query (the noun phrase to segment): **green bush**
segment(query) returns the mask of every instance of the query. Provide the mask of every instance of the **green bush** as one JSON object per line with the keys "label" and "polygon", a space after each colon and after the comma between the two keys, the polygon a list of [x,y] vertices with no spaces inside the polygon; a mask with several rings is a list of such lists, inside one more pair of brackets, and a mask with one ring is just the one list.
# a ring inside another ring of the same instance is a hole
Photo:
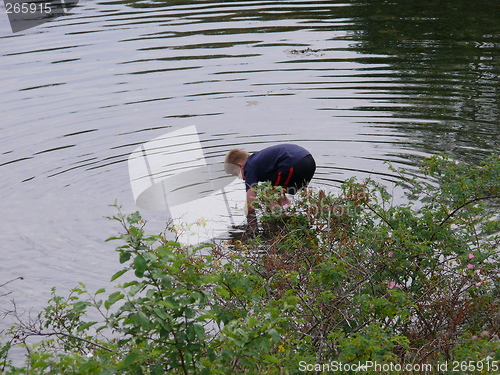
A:
{"label": "green bush", "polygon": [[[383,186],[371,180],[346,180],[339,195],[309,189],[301,192],[292,206],[280,211],[267,209],[283,193],[265,184],[258,188],[256,206],[260,212],[262,232],[255,237],[190,247],[166,239],[164,235],[148,235],[139,212],[124,216],[120,211],[112,218],[122,224],[125,233],[110,239],[122,241],[117,250],[123,269],[111,277],[112,282],[128,274],[127,280],[109,295],[103,288],[92,294],[81,285],[71,291],[67,298],[54,295],[35,321],[17,323],[6,335],[7,342],[0,349],[0,374],[296,374],[338,370],[341,363],[340,373],[388,373],[392,368],[356,365],[373,363],[395,366],[399,373],[412,372],[406,365],[430,366],[425,373],[453,373],[451,364],[456,363],[461,373],[479,373],[500,368],[500,268],[497,205],[500,194],[500,158],[494,155],[478,165],[464,165],[444,156],[435,156],[425,160],[420,179],[395,168],[408,197],[405,204],[393,205],[393,198]],[[25,367],[17,368],[8,361],[9,348],[16,343],[28,347]],[[37,344],[27,344],[31,336],[42,337]],[[437,366],[450,363],[446,371]],[[98,313],[100,320],[87,320]]]}

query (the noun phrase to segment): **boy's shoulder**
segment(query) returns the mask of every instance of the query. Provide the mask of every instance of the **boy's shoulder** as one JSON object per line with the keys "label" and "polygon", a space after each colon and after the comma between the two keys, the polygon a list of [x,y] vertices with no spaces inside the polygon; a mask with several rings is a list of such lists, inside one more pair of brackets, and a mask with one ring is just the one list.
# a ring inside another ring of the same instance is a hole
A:
{"label": "boy's shoulder", "polygon": [[300,146],[295,144],[287,143],[282,143],[284,144],[279,144],[267,147],[256,153],[265,154],[281,154],[285,153],[290,154],[294,154],[298,153],[300,154],[309,153],[307,150]]}

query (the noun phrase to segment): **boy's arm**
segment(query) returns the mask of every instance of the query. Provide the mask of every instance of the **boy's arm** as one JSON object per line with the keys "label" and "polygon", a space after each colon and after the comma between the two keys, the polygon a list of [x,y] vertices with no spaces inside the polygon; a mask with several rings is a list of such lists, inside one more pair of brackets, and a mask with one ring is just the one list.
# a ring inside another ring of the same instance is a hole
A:
{"label": "boy's arm", "polygon": [[255,191],[251,188],[250,187],[247,191],[246,195],[247,215],[247,219],[249,227],[252,232],[256,232],[257,230],[257,220],[256,216],[255,209],[252,204],[253,201],[256,197]]}

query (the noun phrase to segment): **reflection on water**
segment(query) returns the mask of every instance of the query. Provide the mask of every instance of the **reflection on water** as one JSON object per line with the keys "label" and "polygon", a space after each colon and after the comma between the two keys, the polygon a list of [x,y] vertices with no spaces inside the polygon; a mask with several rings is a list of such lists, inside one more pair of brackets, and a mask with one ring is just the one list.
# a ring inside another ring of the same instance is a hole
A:
{"label": "reflection on water", "polygon": [[[13,285],[21,306],[40,306],[53,284],[66,289],[80,280],[94,287],[106,282],[117,265],[112,243],[103,244],[103,239],[117,232],[115,225],[102,217],[115,213],[107,206],[117,198],[127,212],[135,211],[126,162],[133,149],[163,134],[196,124],[207,160],[219,160],[230,148],[239,147],[252,152],[279,142],[297,143],[312,151],[318,165],[313,185],[334,189],[348,176],[371,177],[388,184],[395,179],[383,163],[387,160],[414,169],[421,155],[445,151],[464,161],[476,161],[482,156],[499,150],[499,55],[500,25],[497,16],[500,4],[492,0],[421,1],[414,4],[402,1],[279,1],[140,1],[81,1],[69,15],[13,35],[6,17],[0,20],[1,56],[1,113],[0,165],[2,272],[4,280],[23,275],[26,279]],[[166,220],[164,215],[146,212],[152,232],[161,231]]]}
{"label": "reflection on water", "polygon": [[400,131],[412,140],[411,147],[432,153],[445,152],[476,163],[479,158],[499,150],[499,132],[500,102],[499,98],[500,56],[500,26],[498,19],[500,3],[493,1],[480,1],[472,3],[465,1],[451,1],[437,2],[427,1],[405,4],[401,6],[386,2],[369,2],[354,11],[361,17],[354,22],[358,26],[359,50],[363,54],[380,56],[388,65],[387,76],[393,83],[383,89],[389,99],[386,103],[394,118],[407,119],[398,123],[391,121],[380,121],[375,125]]}

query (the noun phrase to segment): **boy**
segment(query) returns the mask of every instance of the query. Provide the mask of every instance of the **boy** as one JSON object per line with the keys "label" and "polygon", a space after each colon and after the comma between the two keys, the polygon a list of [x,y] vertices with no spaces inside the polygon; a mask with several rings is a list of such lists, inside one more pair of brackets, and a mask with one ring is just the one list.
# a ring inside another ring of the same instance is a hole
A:
{"label": "boy", "polygon": [[[301,188],[308,185],[314,174],[316,167],[314,159],[310,153],[305,149],[297,145],[291,144],[278,144],[280,145],[271,146],[253,154],[250,154],[244,150],[236,149],[231,150],[226,156],[225,163],[225,171],[245,180],[246,188],[246,200],[248,209],[247,216],[248,223],[251,230],[255,231],[257,227],[256,217],[254,208],[251,204],[256,195],[252,187],[261,182],[269,182],[274,186],[282,186],[286,193],[293,195]],[[291,203],[285,195],[278,200],[278,204],[283,207],[287,207]]]}

